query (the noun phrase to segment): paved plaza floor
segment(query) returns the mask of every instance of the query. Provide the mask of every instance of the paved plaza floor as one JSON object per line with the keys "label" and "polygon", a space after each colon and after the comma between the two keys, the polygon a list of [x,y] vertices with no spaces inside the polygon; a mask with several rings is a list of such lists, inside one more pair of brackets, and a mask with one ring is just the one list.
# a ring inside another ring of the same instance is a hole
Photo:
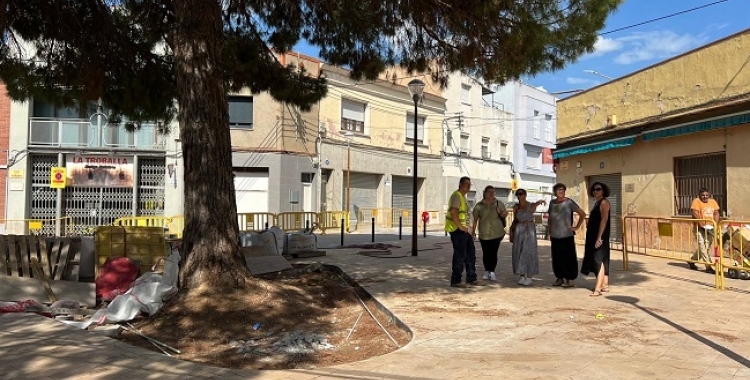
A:
{"label": "paved plaza floor", "polygon": [[[415,338],[406,346],[388,355],[334,367],[280,371],[253,371],[220,369],[181,361],[34,315],[6,314],[0,316],[0,379],[391,379],[712,379],[750,379],[750,347],[748,321],[750,302],[750,281],[728,280],[728,290],[721,291],[713,289],[714,277],[701,271],[687,270],[687,264],[637,255],[630,257],[631,271],[622,271],[621,252],[613,251],[610,293],[598,298],[588,297],[594,279],[579,277],[574,288],[551,287],[555,279],[551,272],[548,241],[539,241],[541,272],[530,287],[518,286],[510,268],[510,244],[501,244],[498,280],[485,286],[466,289],[448,287],[452,249],[447,238],[436,234],[420,241],[418,257],[409,255],[410,237],[396,243],[402,248],[392,248],[389,256],[376,257],[360,254],[361,249],[327,249],[327,256],[301,260],[297,262],[322,262],[340,267],[411,328]],[[337,245],[335,237],[324,237],[320,243]],[[481,252],[478,248],[478,268],[481,274]]]}

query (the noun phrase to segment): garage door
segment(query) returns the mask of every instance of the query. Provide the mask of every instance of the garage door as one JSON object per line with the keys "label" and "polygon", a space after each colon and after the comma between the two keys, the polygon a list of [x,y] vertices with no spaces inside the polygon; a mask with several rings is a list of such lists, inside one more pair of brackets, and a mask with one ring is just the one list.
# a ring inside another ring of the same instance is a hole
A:
{"label": "garage door", "polygon": [[[351,200],[350,205],[350,222],[353,226],[357,223],[358,211],[362,208],[377,208],[377,191],[379,183],[379,175],[375,174],[351,172],[350,180],[350,192]],[[343,204],[346,208],[346,172],[344,172]]]}
{"label": "garage door", "polygon": [[[611,204],[610,231],[610,240],[616,242],[622,242],[622,194],[621,173],[604,175],[592,176],[588,177],[588,189],[590,189],[591,185],[596,182],[602,182],[610,188],[610,196],[607,198]],[[592,198],[589,203],[593,208],[593,199]]]}
{"label": "garage door", "polygon": [[236,197],[237,209],[237,213],[268,212],[268,192],[269,176],[268,172],[235,172],[234,182]]}
{"label": "garage door", "polygon": [[392,208],[397,209],[401,209],[412,210],[413,202],[413,177],[407,177],[393,176],[392,185]]}

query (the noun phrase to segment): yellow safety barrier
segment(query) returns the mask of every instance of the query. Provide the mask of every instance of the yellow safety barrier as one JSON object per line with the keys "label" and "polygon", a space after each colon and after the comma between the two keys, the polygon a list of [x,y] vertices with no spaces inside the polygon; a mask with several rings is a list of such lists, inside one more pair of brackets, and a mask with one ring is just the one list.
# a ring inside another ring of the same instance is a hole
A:
{"label": "yellow safety barrier", "polygon": [[334,229],[341,230],[341,220],[344,220],[344,224],[345,232],[349,233],[349,227],[350,219],[346,211],[333,211],[329,212],[322,212],[318,214],[318,230],[319,228],[324,235],[328,229]]}
{"label": "yellow safety barrier", "polygon": [[[704,261],[696,253],[698,249],[698,243],[696,235],[697,227],[697,222],[710,223],[716,232],[718,226],[714,221],[684,218],[626,215],[623,219],[623,269],[629,269],[629,254],[633,253],[704,265],[712,265],[713,262]],[[718,263],[715,276],[715,284],[717,288],[721,288],[723,280],[722,276],[721,263]],[[714,236],[713,246],[716,248],[717,236]]]}
{"label": "yellow safety barrier", "polygon": [[[717,260],[717,271],[720,275],[721,285],[721,289],[726,289],[726,280],[725,276],[731,279],[741,279],[745,280],[750,279],[750,221],[723,220],[719,224],[720,228],[716,238],[720,254]],[[727,269],[726,274],[723,268]]]}
{"label": "yellow safety barrier", "polygon": [[112,225],[116,226],[129,227],[160,227],[169,231],[171,222],[171,220],[169,217],[161,216],[138,216],[134,217],[122,217],[115,220]]}
{"label": "yellow safety barrier", "polygon": [[49,219],[0,219],[0,224],[4,225],[4,235],[35,235],[58,236],[67,236],[75,234],[73,218],[69,216]]}
{"label": "yellow safety barrier", "polygon": [[174,235],[178,238],[182,238],[183,234],[185,221],[183,215],[178,215],[170,217],[169,230],[169,235]]}
{"label": "yellow safety barrier", "polygon": [[315,230],[318,226],[318,213],[312,212],[283,212],[276,215],[276,224],[285,232],[298,231],[304,229],[308,229]]}
{"label": "yellow safety barrier", "polygon": [[261,231],[273,226],[276,224],[276,214],[261,212],[259,213],[238,213],[237,216],[239,228],[240,231]]}

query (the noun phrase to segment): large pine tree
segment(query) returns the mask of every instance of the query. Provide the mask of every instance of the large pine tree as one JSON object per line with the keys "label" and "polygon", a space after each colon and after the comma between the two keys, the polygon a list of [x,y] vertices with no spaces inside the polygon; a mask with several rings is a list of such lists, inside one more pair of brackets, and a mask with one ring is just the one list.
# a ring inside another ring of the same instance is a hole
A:
{"label": "large pine tree", "polygon": [[135,121],[178,120],[183,151],[185,184],[185,216],[184,245],[189,257],[181,275],[185,286],[241,286],[250,276],[239,253],[228,116],[227,93],[249,87],[253,92],[268,91],[275,99],[308,108],[326,94],[325,79],[314,78],[278,63],[277,53],[289,51],[300,39],[320,48],[320,59],[350,68],[354,78],[373,79],[389,65],[401,65],[409,71],[430,72],[435,80],[442,81],[450,71],[459,70],[497,84],[522,76],[559,69],[592,49],[606,18],[622,0],[465,0],[449,1],[347,0],[1,0],[0,28],[3,34],[0,50],[0,75],[13,99],[39,98],[62,105],[86,104],[100,99],[112,113]]}

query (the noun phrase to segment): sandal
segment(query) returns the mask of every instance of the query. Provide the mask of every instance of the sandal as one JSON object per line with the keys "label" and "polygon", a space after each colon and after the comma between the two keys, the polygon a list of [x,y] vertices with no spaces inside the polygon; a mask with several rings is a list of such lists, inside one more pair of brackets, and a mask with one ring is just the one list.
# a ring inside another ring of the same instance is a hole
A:
{"label": "sandal", "polygon": [[572,281],[568,281],[566,282],[562,285],[560,285],[564,288],[571,288],[575,286],[573,282]]}
{"label": "sandal", "polygon": [[564,281],[562,279],[558,279],[551,285],[554,286],[563,286]]}
{"label": "sandal", "polygon": [[609,287],[610,286],[606,286],[601,289],[600,288],[600,292],[610,292]]}
{"label": "sandal", "polygon": [[595,290],[590,294],[589,293],[589,297],[598,297],[602,295],[601,291]]}

